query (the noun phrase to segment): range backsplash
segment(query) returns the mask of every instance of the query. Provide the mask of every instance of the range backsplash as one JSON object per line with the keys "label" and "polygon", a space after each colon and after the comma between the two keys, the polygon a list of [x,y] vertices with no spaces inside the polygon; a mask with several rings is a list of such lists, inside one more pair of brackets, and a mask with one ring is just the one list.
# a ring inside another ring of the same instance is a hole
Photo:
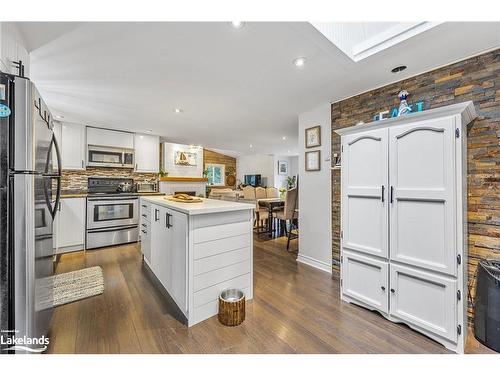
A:
{"label": "range backsplash", "polygon": [[62,173],[62,188],[61,186],[62,193],[67,193],[76,191],[83,192],[87,192],[87,182],[89,177],[122,177],[133,178],[135,183],[153,182],[158,179],[158,174],[152,173],[136,173],[129,169],[117,168],[107,168],[89,167],[85,170],[63,170]]}

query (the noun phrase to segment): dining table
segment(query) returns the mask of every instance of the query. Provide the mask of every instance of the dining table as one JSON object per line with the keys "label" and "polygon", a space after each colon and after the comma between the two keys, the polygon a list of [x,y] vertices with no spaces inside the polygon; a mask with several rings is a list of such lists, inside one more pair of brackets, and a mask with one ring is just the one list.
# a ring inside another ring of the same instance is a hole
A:
{"label": "dining table", "polygon": [[268,212],[269,212],[268,227],[265,233],[269,233],[271,237],[273,233],[272,223],[273,223],[272,217],[273,219],[273,213],[276,209],[284,207],[285,203],[285,199],[283,198],[261,198],[257,200],[259,207],[263,207],[267,208]]}

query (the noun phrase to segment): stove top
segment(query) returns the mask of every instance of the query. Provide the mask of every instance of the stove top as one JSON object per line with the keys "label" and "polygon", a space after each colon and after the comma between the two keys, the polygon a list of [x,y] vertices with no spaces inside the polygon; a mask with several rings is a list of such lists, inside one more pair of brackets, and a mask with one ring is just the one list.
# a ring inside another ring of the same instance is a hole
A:
{"label": "stove top", "polygon": [[[136,194],[134,190],[134,180],[131,178],[100,177],[99,177],[88,177],[88,193],[91,195],[107,195],[111,194],[116,195],[131,195]],[[133,191],[125,191],[121,190],[123,186],[127,186]]]}

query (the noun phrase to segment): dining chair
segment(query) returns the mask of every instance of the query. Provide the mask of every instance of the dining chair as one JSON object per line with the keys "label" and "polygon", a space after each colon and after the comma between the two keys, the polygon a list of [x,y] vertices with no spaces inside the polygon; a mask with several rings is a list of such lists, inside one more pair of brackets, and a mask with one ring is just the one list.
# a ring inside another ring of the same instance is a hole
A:
{"label": "dining chair", "polygon": [[244,199],[256,199],[256,195],[255,188],[252,186],[246,186],[242,188],[243,192]]}
{"label": "dining chair", "polygon": [[273,187],[268,187],[266,190],[266,197],[269,198],[279,198],[280,196],[279,191],[277,188]]}
{"label": "dining chair", "polygon": [[258,199],[263,199],[267,198],[266,191],[266,189],[262,187],[256,187],[255,190],[255,198]]}
{"label": "dining chair", "polygon": [[[298,218],[298,212],[296,209],[298,193],[298,188],[294,188],[287,191],[284,209],[281,211],[277,211],[275,218],[285,223],[284,227],[287,234],[287,251],[289,250],[290,240],[298,237],[298,235],[292,233],[293,228],[298,229],[297,225],[295,225],[295,222]],[[286,225],[289,222],[289,228],[287,232]]]}

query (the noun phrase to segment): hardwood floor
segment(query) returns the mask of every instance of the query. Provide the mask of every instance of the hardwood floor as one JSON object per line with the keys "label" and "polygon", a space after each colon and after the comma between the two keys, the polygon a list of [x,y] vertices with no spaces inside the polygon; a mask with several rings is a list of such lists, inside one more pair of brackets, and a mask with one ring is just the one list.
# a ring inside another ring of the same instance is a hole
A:
{"label": "hardwood floor", "polygon": [[[297,253],[286,253],[286,238],[263,241],[256,238],[254,244],[254,300],[247,304],[247,314],[245,322],[237,327],[223,327],[215,317],[188,328],[173,317],[172,312],[142,266],[139,245],[135,244],[63,255],[57,268],[57,273],[98,265],[102,267],[105,280],[105,292],[101,295],[55,308],[50,334],[49,353],[449,353],[444,347],[403,325],[391,323],[377,314],[339,300],[339,278],[294,261]],[[473,353],[492,352],[471,338],[466,350]],[[292,241],[292,249],[296,249],[298,241]]]}

